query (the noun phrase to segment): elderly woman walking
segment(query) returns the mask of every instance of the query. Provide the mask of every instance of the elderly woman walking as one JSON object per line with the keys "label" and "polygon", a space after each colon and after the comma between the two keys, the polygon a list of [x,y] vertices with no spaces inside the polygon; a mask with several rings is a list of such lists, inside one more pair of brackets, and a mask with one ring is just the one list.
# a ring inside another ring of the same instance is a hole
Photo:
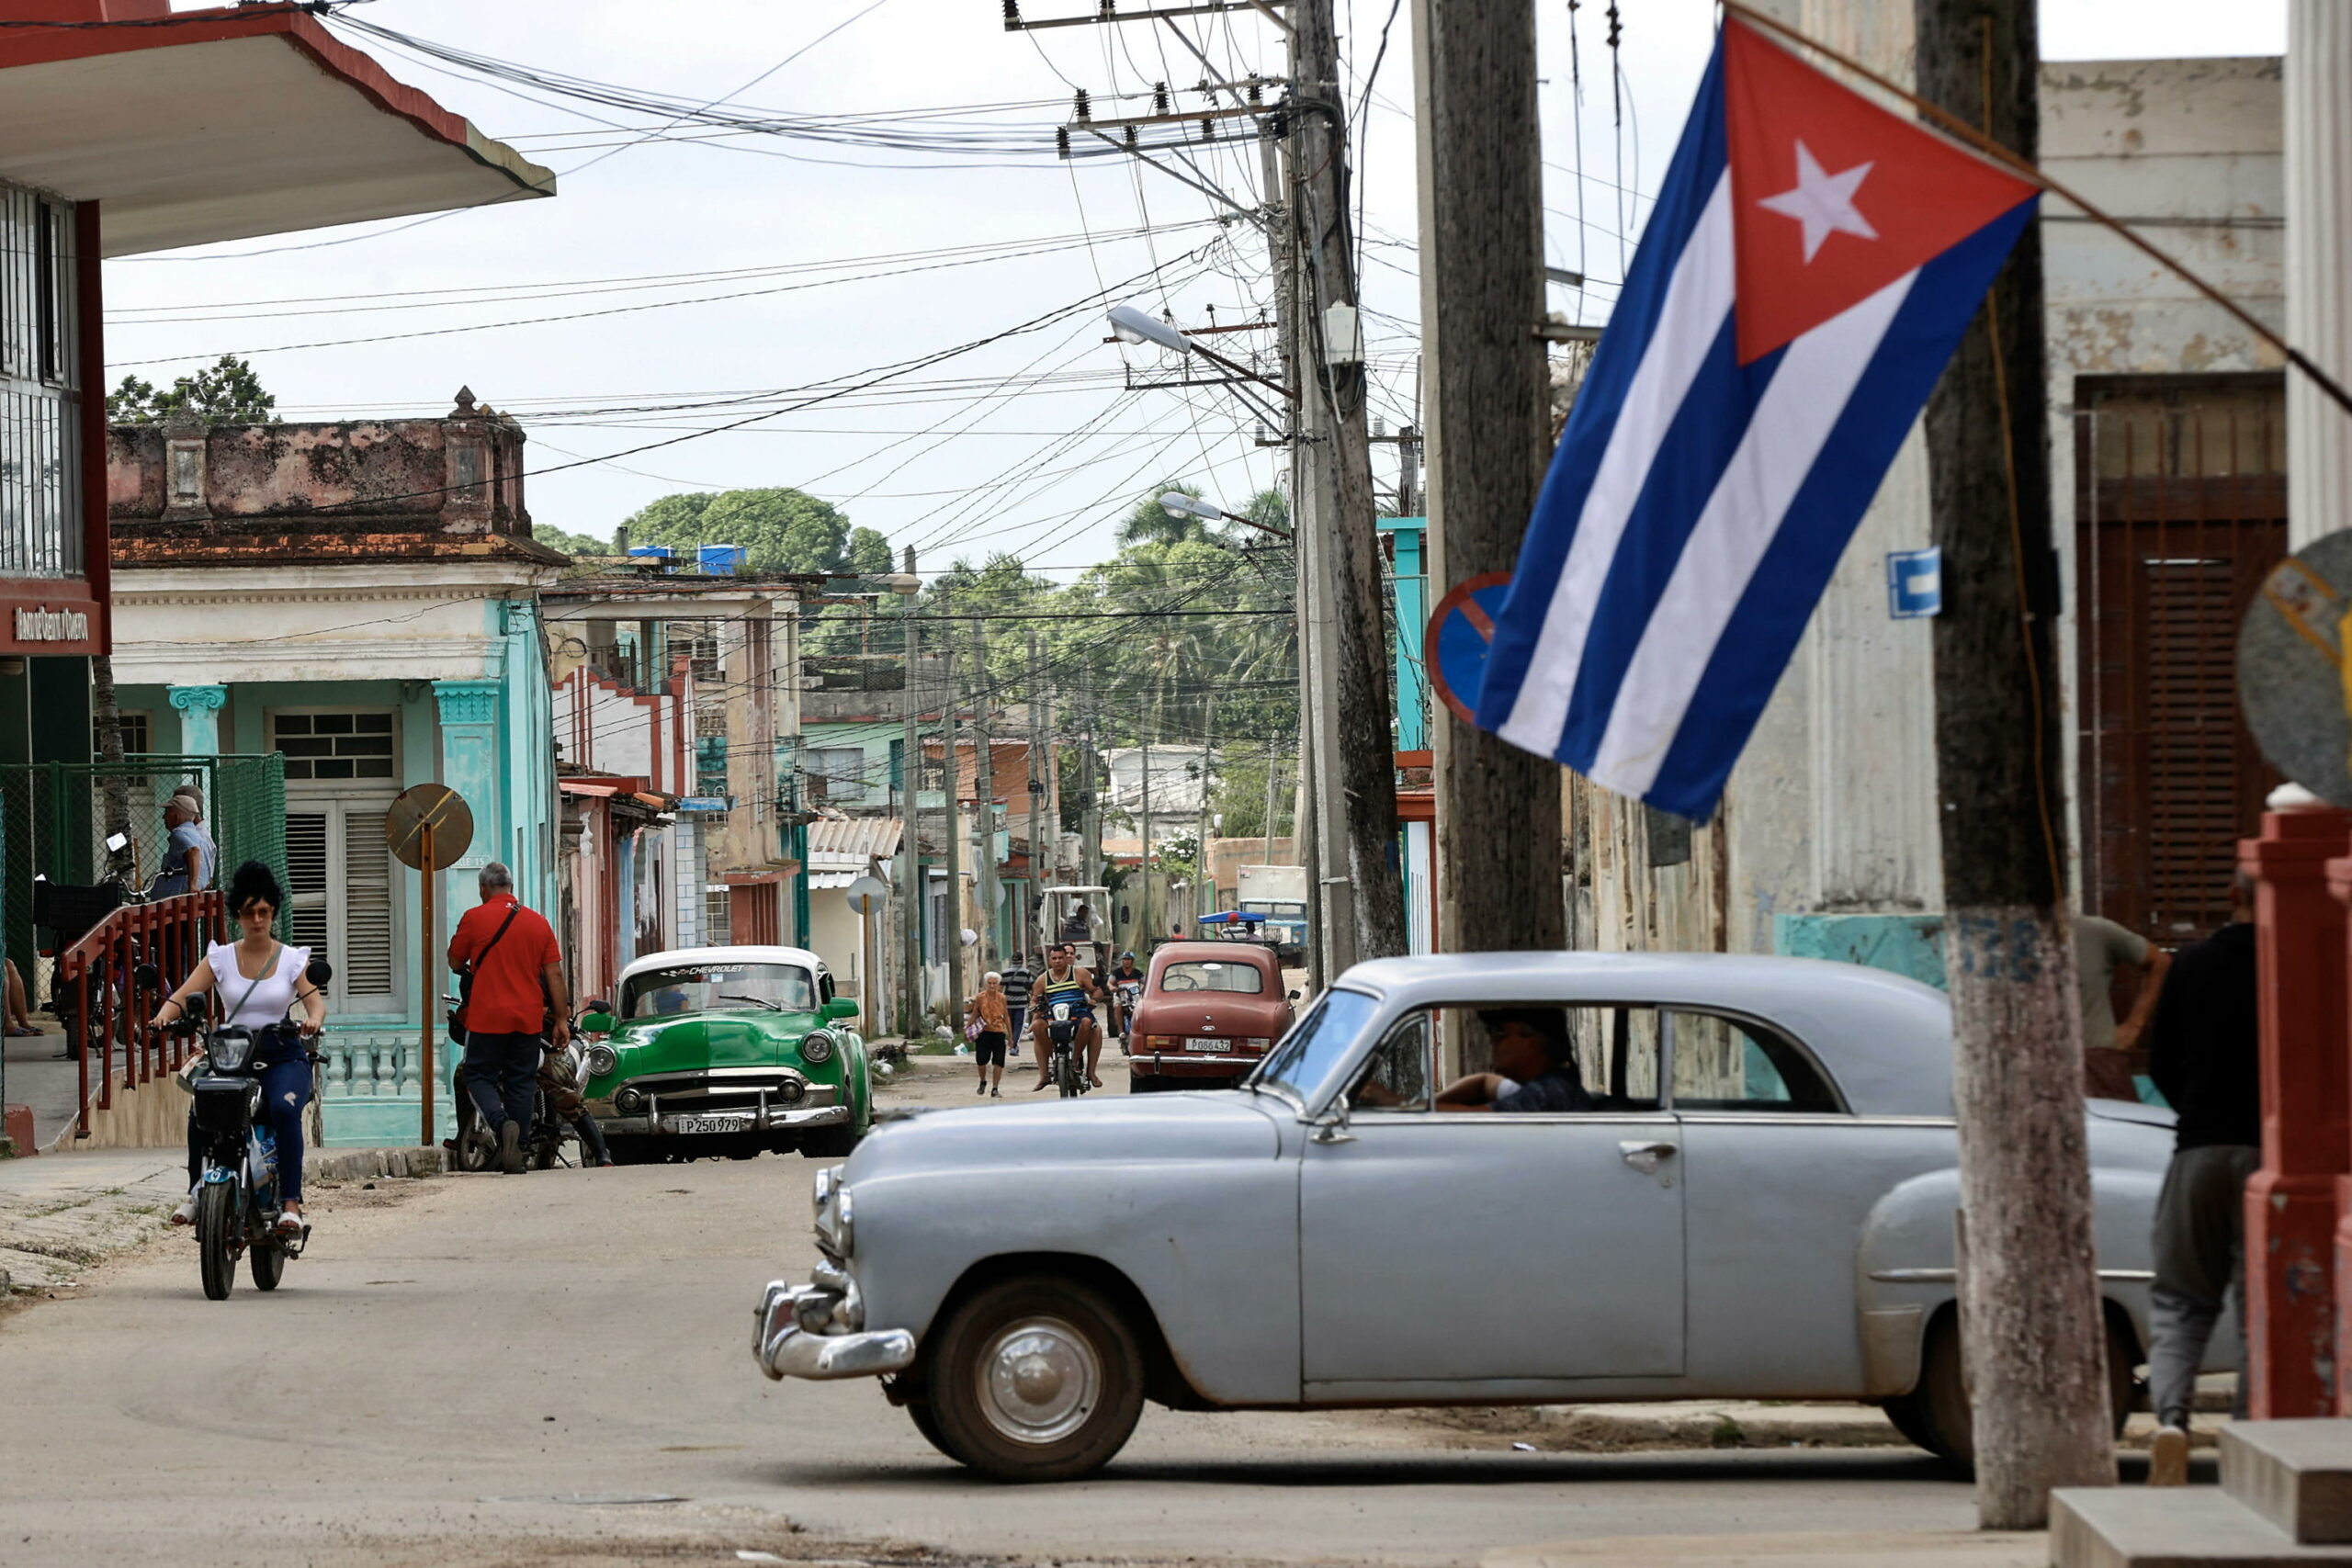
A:
{"label": "elderly woman walking", "polygon": [[978,1093],[982,1096],[1001,1098],[1001,1084],[1011,1028],[1009,1009],[1000,972],[990,971],[984,976],[980,992],[971,999],[967,1014],[967,1034],[972,1039],[978,1073]]}

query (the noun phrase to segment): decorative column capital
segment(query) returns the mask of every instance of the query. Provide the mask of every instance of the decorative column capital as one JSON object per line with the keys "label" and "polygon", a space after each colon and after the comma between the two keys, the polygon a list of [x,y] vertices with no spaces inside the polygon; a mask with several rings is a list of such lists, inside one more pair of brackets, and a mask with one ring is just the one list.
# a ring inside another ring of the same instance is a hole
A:
{"label": "decorative column capital", "polygon": [[173,708],[184,714],[218,711],[224,707],[228,694],[227,686],[217,684],[172,686],[167,688],[168,700]]}
{"label": "decorative column capital", "polygon": [[474,681],[441,681],[433,682],[440,721],[445,725],[493,723],[497,720],[502,684],[497,681],[478,680]]}

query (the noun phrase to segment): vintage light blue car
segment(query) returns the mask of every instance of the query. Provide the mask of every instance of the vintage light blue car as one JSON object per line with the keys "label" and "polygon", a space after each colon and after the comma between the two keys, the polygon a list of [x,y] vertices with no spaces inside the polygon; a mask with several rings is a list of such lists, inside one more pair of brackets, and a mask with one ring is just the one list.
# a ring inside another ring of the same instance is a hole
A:
{"label": "vintage light blue car", "polygon": [[[1091,1472],[1118,1452],[1148,1398],[1180,1409],[1734,1398],[1876,1400],[1912,1439],[1964,1464],[1973,1455],[1953,1307],[1954,1158],[1948,1002],[1937,990],[1874,970],[1804,960],[1718,955],[1494,954],[1375,961],[1341,976],[1240,1089],[929,1114],[883,1128],[816,1186],[820,1263],[809,1284],[771,1283],[758,1310],[753,1354],[769,1377],[877,1376],[927,1438],[949,1456],[1001,1479],[1062,1479]],[[2169,1111],[2100,1100],[2088,1107],[2098,1256],[2119,1426],[2146,1338],[2150,1216],[2171,1145]],[[1431,1102],[1488,1009],[1556,1007],[1573,1042],[1589,1108],[1555,1113],[1450,1114]],[[1026,1200],[1006,1202],[1008,1172]]]}

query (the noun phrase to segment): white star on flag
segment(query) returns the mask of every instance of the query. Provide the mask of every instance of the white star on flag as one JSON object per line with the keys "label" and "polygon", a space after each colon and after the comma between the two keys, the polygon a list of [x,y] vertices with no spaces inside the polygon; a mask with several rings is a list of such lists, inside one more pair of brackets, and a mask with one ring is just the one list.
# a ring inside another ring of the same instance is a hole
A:
{"label": "white star on flag", "polygon": [[1845,232],[1873,241],[1879,236],[1854,206],[1853,195],[1875,164],[1867,161],[1835,175],[1826,174],[1801,139],[1795,144],[1798,169],[1796,187],[1781,194],[1758,199],[1760,207],[1801,221],[1805,262],[1810,263],[1831,232]]}

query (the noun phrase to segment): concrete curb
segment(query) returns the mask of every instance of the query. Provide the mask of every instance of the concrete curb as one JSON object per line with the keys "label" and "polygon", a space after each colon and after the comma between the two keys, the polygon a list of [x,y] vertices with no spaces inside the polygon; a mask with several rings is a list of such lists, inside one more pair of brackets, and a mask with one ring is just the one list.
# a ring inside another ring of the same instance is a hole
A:
{"label": "concrete curb", "polygon": [[438,1146],[373,1149],[308,1153],[303,1176],[306,1183],[419,1178],[445,1174],[447,1168],[447,1152]]}

